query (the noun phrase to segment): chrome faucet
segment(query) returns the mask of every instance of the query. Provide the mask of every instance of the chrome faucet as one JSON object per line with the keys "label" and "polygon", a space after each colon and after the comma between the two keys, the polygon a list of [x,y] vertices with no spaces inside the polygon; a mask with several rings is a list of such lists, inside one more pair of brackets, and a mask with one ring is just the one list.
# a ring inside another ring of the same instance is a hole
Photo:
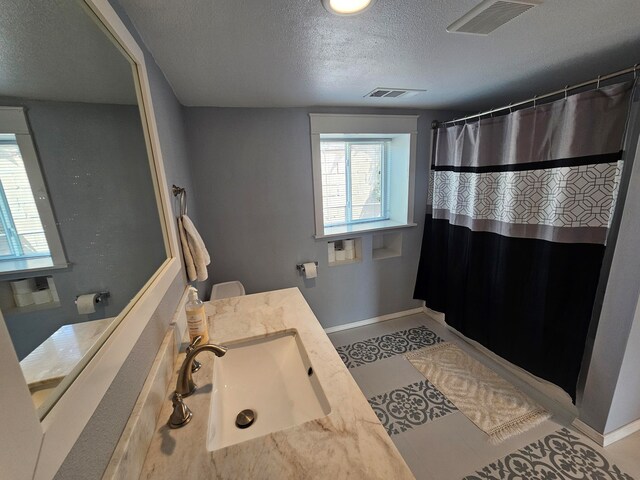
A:
{"label": "chrome faucet", "polygon": [[[173,405],[173,411],[169,421],[170,428],[179,428],[189,423],[192,417],[192,413],[184,403],[183,398],[192,394],[197,388],[192,378],[193,369],[193,364],[197,355],[203,351],[213,352],[216,356],[220,357],[224,356],[227,351],[225,347],[213,344],[195,345],[192,344],[186,352],[186,356],[180,368],[176,385],[175,392],[172,399]],[[197,339],[193,342],[197,344]]]}

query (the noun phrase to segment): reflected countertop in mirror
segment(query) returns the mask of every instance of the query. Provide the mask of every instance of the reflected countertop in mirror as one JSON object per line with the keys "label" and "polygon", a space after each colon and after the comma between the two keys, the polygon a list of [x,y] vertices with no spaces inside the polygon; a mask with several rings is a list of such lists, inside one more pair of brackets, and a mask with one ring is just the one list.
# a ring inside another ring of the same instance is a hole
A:
{"label": "reflected countertop in mirror", "polygon": [[[159,207],[157,203],[155,171],[151,167],[145,131],[138,102],[133,63],[82,3],[72,0],[53,2],[38,0],[34,2],[9,2],[0,14],[4,43],[0,66],[0,178],[0,307],[27,381],[43,416],[72,380],[66,376],[78,373],[114,328],[114,320],[127,308],[168,257]],[[77,296],[108,291],[110,296],[89,313],[78,311]]]}
{"label": "reflected countertop in mirror", "polygon": [[20,362],[24,377],[33,396],[35,406],[39,407],[44,399],[42,394],[43,390],[51,391],[68,375],[69,375],[114,320],[114,317],[62,326],[52,335]]}

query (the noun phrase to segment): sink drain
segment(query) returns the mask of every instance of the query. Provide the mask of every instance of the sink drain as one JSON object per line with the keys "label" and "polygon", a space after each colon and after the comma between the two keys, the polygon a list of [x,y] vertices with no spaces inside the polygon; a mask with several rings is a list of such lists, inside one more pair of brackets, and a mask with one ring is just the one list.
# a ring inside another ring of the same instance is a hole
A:
{"label": "sink drain", "polygon": [[243,429],[250,427],[255,421],[256,415],[254,411],[250,409],[246,409],[237,414],[236,420],[235,424],[238,428]]}

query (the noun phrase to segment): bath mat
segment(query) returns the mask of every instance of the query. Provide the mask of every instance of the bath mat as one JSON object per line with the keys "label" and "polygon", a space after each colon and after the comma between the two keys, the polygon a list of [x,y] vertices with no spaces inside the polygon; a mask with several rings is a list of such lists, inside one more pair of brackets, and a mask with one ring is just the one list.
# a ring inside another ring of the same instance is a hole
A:
{"label": "bath mat", "polygon": [[549,418],[550,414],[535,402],[497,374],[468,355],[454,344],[444,342],[439,344],[405,354],[406,358],[440,391],[466,416],[479,428],[487,434],[491,443],[499,443],[510,437],[528,430]]}

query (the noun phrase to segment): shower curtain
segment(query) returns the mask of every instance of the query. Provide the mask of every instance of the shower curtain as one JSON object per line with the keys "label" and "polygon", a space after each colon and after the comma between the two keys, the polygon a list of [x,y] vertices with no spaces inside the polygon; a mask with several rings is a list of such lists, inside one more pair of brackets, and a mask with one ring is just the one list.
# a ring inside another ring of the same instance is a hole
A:
{"label": "shower curtain", "polygon": [[446,322],[455,329],[513,363],[560,386],[575,399],[577,381],[600,273],[608,230],[614,209],[622,168],[622,144],[632,88],[632,81],[569,96],[558,101],[497,117],[435,130],[429,183],[428,206],[421,254],[414,297],[425,301],[428,308],[445,313]]}

